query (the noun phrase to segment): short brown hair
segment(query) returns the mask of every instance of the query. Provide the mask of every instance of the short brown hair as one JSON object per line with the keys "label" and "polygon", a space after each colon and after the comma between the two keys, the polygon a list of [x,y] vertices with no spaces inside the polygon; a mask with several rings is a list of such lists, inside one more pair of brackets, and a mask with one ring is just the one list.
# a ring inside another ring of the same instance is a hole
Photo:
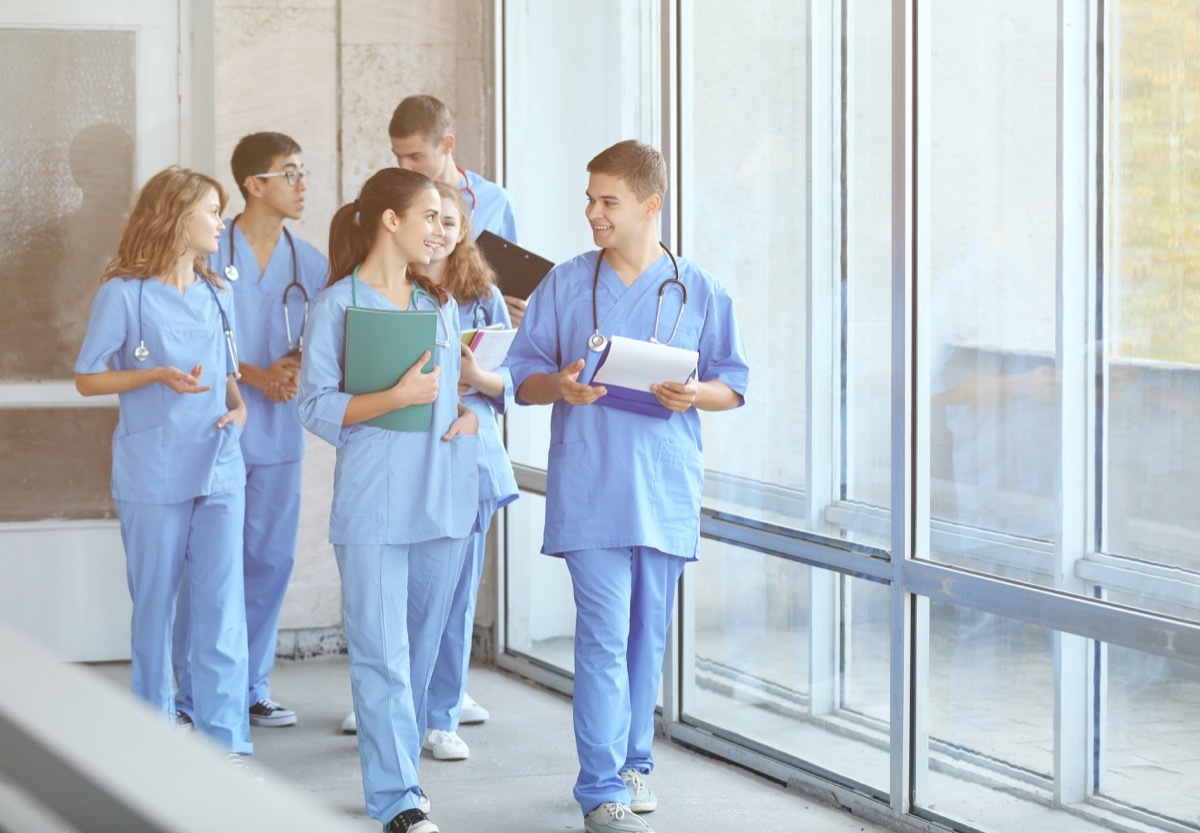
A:
{"label": "short brown hair", "polygon": [[393,113],[388,129],[389,137],[400,139],[419,134],[432,143],[436,143],[445,136],[453,134],[454,128],[452,116],[448,107],[440,100],[430,95],[413,95],[402,100]]}
{"label": "short brown hair", "polygon": [[593,174],[600,173],[618,177],[628,185],[638,200],[642,201],[655,194],[664,198],[667,186],[667,171],[665,161],[661,153],[653,147],[637,140],[625,140],[606,149],[592,159],[587,166],[587,171]]}

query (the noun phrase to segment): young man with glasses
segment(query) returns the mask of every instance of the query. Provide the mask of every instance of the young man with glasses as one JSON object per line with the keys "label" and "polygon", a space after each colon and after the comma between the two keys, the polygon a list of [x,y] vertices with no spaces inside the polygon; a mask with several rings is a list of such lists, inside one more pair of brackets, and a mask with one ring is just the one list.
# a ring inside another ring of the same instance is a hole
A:
{"label": "young man with glasses", "polygon": [[[241,445],[247,468],[243,560],[249,663],[249,720],[252,725],[278,727],[296,724],[296,714],[271,699],[268,677],[274,663],[279,615],[293,568],[298,532],[304,438],[296,407],[303,330],[310,303],[327,282],[328,263],[324,255],[284,226],[284,221],[301,218],[309,183],[298,143],[282,133],[262,132],[242,137],[231,156],[232,173],[245,202],[245,210],[226,225],[209,266],[226,280],[233,292],[242,389],[249,415]],[[186,612],[190,601],[182,591],[177,606],[173,660],[178,688],[178,722],[186,726],[192,707]]]}

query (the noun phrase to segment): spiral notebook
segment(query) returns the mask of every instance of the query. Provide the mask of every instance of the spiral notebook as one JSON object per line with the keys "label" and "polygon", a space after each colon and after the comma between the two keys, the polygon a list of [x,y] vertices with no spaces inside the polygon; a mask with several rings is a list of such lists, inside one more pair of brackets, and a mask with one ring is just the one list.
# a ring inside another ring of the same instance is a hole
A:
{"label": "spiral notebook", "polygon": [[[438,315],[431,311],[382,310],[352,307],[346,310],[344,362],[344,391],[353,394],[372,393],[392,388],[427,349],[431,354],[430,361],[421,369],[427,373],[432,371]],[[365,424],[397,431],[428,431],[432,421],[432,403],[409,406],[391,411],[369,420]]]}

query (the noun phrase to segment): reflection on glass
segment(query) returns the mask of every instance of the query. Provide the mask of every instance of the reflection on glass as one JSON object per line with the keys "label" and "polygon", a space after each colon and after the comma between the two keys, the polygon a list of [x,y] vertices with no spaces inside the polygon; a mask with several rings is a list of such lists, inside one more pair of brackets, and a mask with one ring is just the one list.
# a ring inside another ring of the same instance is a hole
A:
{"label": "reflection on glass", "polygon": [[1110,141],[1106,182],[1112,205],[1107,303],[1111,330],[1106,341],[1105,452],[1107,463],[1104,551],[1185,569],[1193,591],[1183,598],[1151,593],[1130,602],[1197,619],[1200,596],[1200,503],[1194,499],[1200,472],[1200,443],[1195,442],[1200,415],[1200,253],[1195,241],[1200,198],[1200,120],[1195,115],[1200,105],[1200,6],[1159,0],[1108,2],[1110,87],[1107,99]]}
{"label": "reflection on glass", "polygon": [[1051,546],[1058,534],[1059,453],[1056,334],[1057,214],[1057,102],[1058,6],[1033,0],[1002,4],[938,0],[931,11],[930,128],[929,204],[922,208],[931,242],[917,320],[930,331],[927,365],[929,382],[931,545],[935,559],[1040,584],[1053,582]]}
{"label": "reflection on glass", "polygon": [[[1098,782],[1098,805],[1128,818],[1141,818],[1148,814],[1162,817],[1161,827],[1167,828],[1166,821],[1194,828],[1200,821],[1200,795],[1195,788],[1200,779],[1200,737],[1196,736],[1200,721],[1200,668],[1110,645],[1106,653],[1105,724],[1100,746],[1101,773]],[[1110,805],[1103,799],[1110,799],[1116,804]]]}
{"label": "reflection on glass", "polygon": [[1133,831],[1193,830],[1200,815],[1200,796],[1193,788],[1200,776],[1196,728],[1200,723],[1200,668],[948,604],[931,604],[929,613],[928,666],[928,773],[917,773],[919,809],[994,833]]}
{"label": "reflection on glass", "polygon": [[506,525],[507,649],[536,659],[569,673],[573,672],[573,647],[575,612],[570,576],[562,559],[541,554],[545,509],[545,497],[523,491],[519,499],[507,507]]}
{"label": "reflection on glass", "polygon": [[[891,318],[891,83],[890,2],[886,0],[851,0],[847,3],[845,73],[844,197],[842,245],[845,269],[841,290],[844,296],[845,334],[835,333],[835,344],[840,346],[844,393],[841,418],[844,428],[844,475],[836,475],[842,491],[832,497],[877,509],[890,510]],[[839,525],[865,539],[886,540],[890,534],[884,513],[859,511],[848,505]]]}
{"label": "reflection on glass", "polygon": [[747,407],[705,422],[705,461],[709,474],[705,501],[741,514],[795,524],[804,518],[799,496],[805,469],[806,200],[807,4],[788,2],[758,2],[752,15],[744,7],[708,0],[693,3],[688,90],[693,99],[690,120],[690,180],[678,184],[684,203],[680,253],[711,272],[731,293],[753,372]]}
{"label": "reflection on glass", "polygon": [[918,797],[918,806],[987,831],[1050,830],[1041,824],[1028,826],[1026,802],[1049,801],[1053,796],[1054,705],[1053,646],[1046,630],[955,605],[932,604],[929,615],[928,741],[929,767],[926,791]]}
{"label": "reflection on glass", "polygon": [[700,561],[684,572],[694,613],[685,621],[688,657],[682,701],[685,721],[704,723],[719,734],[745,739],[755,746],[823,769],[884,794],[888,786],[888,684],[887,591],[884,586],[705,540]]}

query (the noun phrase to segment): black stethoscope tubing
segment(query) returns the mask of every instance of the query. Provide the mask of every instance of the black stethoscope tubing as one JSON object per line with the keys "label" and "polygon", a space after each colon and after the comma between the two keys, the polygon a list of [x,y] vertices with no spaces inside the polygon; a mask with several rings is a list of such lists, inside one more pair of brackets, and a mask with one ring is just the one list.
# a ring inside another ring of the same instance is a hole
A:
{"label": "black stethoscope tubing", "polygon": [[[673,341],[678,329],[687,300],[687,288],[680,279],[680,272],[676,258],[669,248],[660,241],[659,245],[670,258],[674,271],[674,276],[661,282],[659,287],[654,329],[650,342],[670,345]],[[671,284],[677,285],[681,294],[681,307],[671,334],[666,342],[659,342],[657,336],[663,299],[666,288]],[[604,249],[600,249],[594,271],[592,293],[593,333],[588,339],[588,348],[594,352],[603,352],[609,340],[600,333],[598,322],[598,306],[597,295],[600,267],[603,260]]]}
{"label": "black stethoscope tubing", "polygon": [[[298,261],[293,236],[287,228],[283,227],[282,231],[289,245],[292,263],[292,280],[284,289],[282,299],[285,322],[285,328],[289,351],[302,351],[303,328],[307,325],[309,297],[306,288],[298,281]],[[304,318],[298,339],[293,343],[288,300],[293,289],[299,290],[303,302]],[[238,218],[236,216],[230,225],[230,251],[229,262],[224,270],[225,277],[231,281],[237,281],[240,275],[236,265],[236,222]]]}

